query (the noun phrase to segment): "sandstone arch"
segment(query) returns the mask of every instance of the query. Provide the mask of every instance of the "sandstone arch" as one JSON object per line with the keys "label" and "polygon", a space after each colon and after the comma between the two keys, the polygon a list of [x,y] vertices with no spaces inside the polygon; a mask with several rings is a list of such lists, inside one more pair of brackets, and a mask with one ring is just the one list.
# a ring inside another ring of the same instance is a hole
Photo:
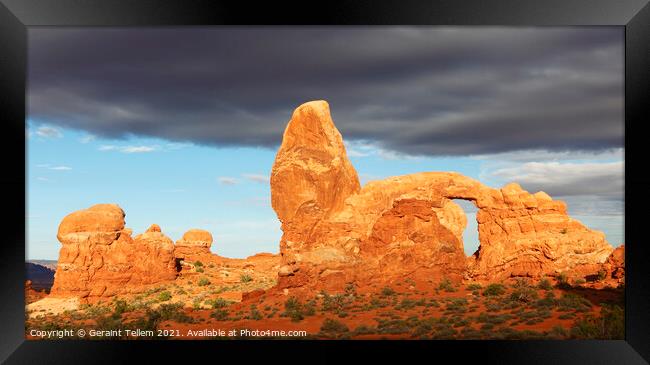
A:
{"label": "sandstone arch", "polygon": [[[613,249],[605,240],[603,233],[589,229],[567,215],[565,203],[554,200],[542,191],[531,195],[514,182],[499,189],[490,188],[471,178],[452,172],[426,172],[394,177],[360,186],[354,168],[348,159],[342,139],[331,118],[328,104],[324,101],[307,102],[297,108],[288,124],[272,170],[271,185],[273,207],[282,223],[280,287],[293,287],[317,283],[335,286],[351,280],[389,280],[407,275],[461,279],[492,280],[518,276],[537,277],[567,271],[579,273],[605,261]],[[478,209],[477,216],[480,246],[478,252],[468,259],[464,255],[462,237],[464,212],[452,199],[470,200]]]}

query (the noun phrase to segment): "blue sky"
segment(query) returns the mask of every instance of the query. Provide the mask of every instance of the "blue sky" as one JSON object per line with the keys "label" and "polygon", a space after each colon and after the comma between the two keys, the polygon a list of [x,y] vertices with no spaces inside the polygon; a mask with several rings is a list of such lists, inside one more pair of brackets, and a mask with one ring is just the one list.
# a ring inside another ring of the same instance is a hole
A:
{"label": "blue sky", "polygon": [[[141,234],[152,223],[159,224],[165,234],[175,241],[190,228],[208,229],[214,236],[212,252],[229,257],[245,257],[260,252],[277,252],[281,233],[279,221],[270,205],[270,190],[268,179],[276,151],[270,148],[231,147],[227,148],[208,147],[187,143],[176,143],[154,138],[103,139],[82,131],[60,128],[35,121],[28,121],[27,136],[27,259],[57,259],[60,245],[56,238],[56,231],[62,218],[71,212],[101,203],[117,203],[126,211],[126,226]],[[362,183],[391,176],[426,171],[455,171],[482,181],[493,187],[498,187],[509,181],[493,177],[494,173],[508,168],[524,170],[526,162],[516,161],[522,154],[441,158],[415,157],[384,150],[368,142],[348,142],[348,152]],[[617,245],[623,241],[623,215],[619,212],[602,214],[602,210],[575,209],[571,202],[591,199],[569,195],[569,211],[591,228],[604,231],[611,244]],[[622,161],[622,150],[596,154],[532,154],[551,166],[571,164],[581,164],[601,166]],[[464,235],[466,254],[472,254],[478,246],[475,210],[469,202],[457,201],[468,214],[468,226]],[[603,204],[596,198],[596,207]]]}

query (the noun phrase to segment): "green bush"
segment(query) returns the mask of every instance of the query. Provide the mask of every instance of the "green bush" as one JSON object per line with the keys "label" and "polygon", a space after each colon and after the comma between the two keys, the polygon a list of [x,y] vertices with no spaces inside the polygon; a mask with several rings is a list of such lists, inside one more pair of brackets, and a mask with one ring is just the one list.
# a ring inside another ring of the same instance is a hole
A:
{"label": "green bush", "polygon": [[538,297],[537,291],[529,287],[519,287],[512,292],[510,296],[510,300],[525,303],[529,303],[537,299]]}
{"label": "green bush", "polygon": [[217,309],[227,307],[230,303],[230,302],[222,298],[217,298],[215,299],[206,301],[206,304],[210,305],[213,309]]}
{"label": "green bush", "polygon": [[444,279],[439,283],[438,288],[439,290],[443,290],[447,292],[455,292],[456,290],[453,285],[453,284],[450,279],[446,278],[442,278]]}
{"label": "green bush", "polygon": [[171,293],[168,291],[163,291],[157,296],[157,300],[160,302],[162,302],[170,300],[172,297]]}
{"label": "green bush", "polygon": [[396,292],[391,288],[387,286],[381,290],[382,297],[383,296],[392,296],[396,294]]}
{"label": "green bush", "polygon": [[482,286],[480,284],[476,283],[472,283],[467,286],[466,289],[470,291],[474,291],[482,289]]}
{"label": "green bush", "polygon": [[343,323],[333,319],[326,318],[321,326],[320,330],[321,334],[325,335],[329,337],[338,337],[347,336],[349,333],[349,328]]}
{"label": "green bush", "polygon": [[228,311],[220,308],[219,309],[215,309],[211,314],[210,316],[218,321],[224,321],[228,319]]}
{"label": "green bush", "polygon": [[504,285],[500,284],[489,284],[483,292],[484,297],[485,296],[498,296],[503,295],[506,291],[506,289]]}
{"label": "green bush", "polygon": [[285,303],[285,311],[282,315],[290,318],[294,322],[300,321],[304,319],[304,315],[302,309],[302,305],[298,299],[294,297],[290,297]]}
{"label": "green bush", "polygon": [[195,261],[194,264],[194,266],[198,268],[198,267],[202,267],[203,265],[204,264],[200,261]]}
{"label": "green bush", "polygon": [[198,282],[198,286],[206,286],[210,284],[210,281],[206,278],[205,277],[201,278]]}

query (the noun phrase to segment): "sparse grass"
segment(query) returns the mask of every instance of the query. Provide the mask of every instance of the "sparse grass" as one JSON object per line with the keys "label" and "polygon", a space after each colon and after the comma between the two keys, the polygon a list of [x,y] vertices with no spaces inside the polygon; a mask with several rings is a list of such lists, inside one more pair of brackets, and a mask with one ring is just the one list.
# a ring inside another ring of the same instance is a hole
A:
{"label": "sparse grass", "polygon": [[252,281],[253,279],[250,275],[246,274],[242,274],[241,276],[240,274],[240,281],[243,283],[247,283]]}

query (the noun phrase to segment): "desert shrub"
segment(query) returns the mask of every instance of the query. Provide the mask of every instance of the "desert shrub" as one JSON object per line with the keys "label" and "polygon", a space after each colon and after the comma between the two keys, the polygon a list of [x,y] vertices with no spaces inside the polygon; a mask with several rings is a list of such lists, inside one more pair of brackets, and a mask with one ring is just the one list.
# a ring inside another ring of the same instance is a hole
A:
{"label": "desert shrub", "polygon": [[549,308],[554,307],[556,303],[555,298],[555,297],[552,291],[549,291],[543,299],[538,299],[533,305],[534,307],[539,308]]}
{"label": "desert shrub", "polygon": [[510,296],[510,300],[519,302],[524,303],[529,303],[537,299],[538,297],[537,291],[532,288],[525,286],[521,286],[523,287],[518,287],[512,292]]}
{"label": "desert shrub", "polygon": [[377,330],[376,328],[365,325],[361,325],[359,326],[352,332],[356,335],[369,334],[373,334],[377,332]]}
{"label": "desert shrub", "polygon": [[170,300],[172,297],[171,293],[168,291],[163,291],[157,296],[157,300],[160,302],[162,302]]}
{"label": "desert shrub", "polygon": [[581,285],[586,283],[586,280],[581,278],[579,279],[574,280],[574,285]]}
{"label": "desert shrub", "polygon": [[204,266],[202,262],[200,261],[195,261],[194,264],[194,266],[198,268],[199,267],[200,267]]}
{"label": "desert shrub", "polygon": [[218,321],[224,321],[228,319],[229,314],[227,310],[220,308],[219,309],[215,309],[211,314],[210,317],[214,318]]}
{"label": "desert shrub", "polygon": [[126,301],[119,299],[121,300],[116,300],[114,304],[114,309],[113,316],[116,317],[120,317],[123,313],[131,311],[132,309]]}
{"label": "desert shrub", "polygon": [[597,276],[598,280],[601,281],[605,279],[606,279],[607,273],[605,270],[599,270]]}
{"label": "desert shrub", "polygon": [[201,267],[196,267],[195,271],[199,273],[203,273],[204,271],[205,270]]}
{"label": "desert shrub", "polygon": [[171,320],[176,322],[187,323],[192,322],[192,318],[183,311],[183,307],[182,303],[175,303],[171,304],[161,304],[156,311],[159,315],[161,321],[167,320]]}
{"label": "desert shrub", "polygon": [[322,305],[321,307],[322,311],[331,312],[338,314],[343,312],[350,306],[351,302],[351,298],[346,296],[342,294],[330,295],[325,293],[322,299]]}
{"label": "desert shrub", "polygon": [[528,280],[523,278],[517,278],[513,284],[512,285],[513,288],[525,288],[530,286]]}
{"label": "desert shrub", "polygon": [[435,299],[430,299],[430,300],[426,305],[426,307],[440,307],[440,306],[439,302]]}
{"label": "desert shrub", "polygon": [[550,338],[557,339],[563,339],[569,336],[569,332],[566,328],[559,326],[554,326],[549,332],[547,336]]}
{"label": "desert shrub", "polygon": [[210,281],[206,278],[204,277],[200,279],[199,280],[197,284],[199,286],[206,286],[210,284]]}
{"label": "desert shrub", "polygon": [[290,297],[285,303],[285,311],[280,315],[284,317],[289,317],[293,322],[297,322],[303,320],[305,316],[303,305],[298,299],[294,297]]}
{"label": "desert shrub", "polygon": [[378,332],[384,334],[398,334],[407,333],[411,331],[411,327],[407,321],[400,319],[391,319],[389,320],[381,320],[377,327]]}
{"label": "desert shrub", "polygon": [[624,309],[617,305],[612,305],[604,304],[601,310],[601,314],[603,330],[603,338],[608,339],[625,339],[625,326]]}
{"label": "desert shrub", "polygon": [[395,295],[396,293],[391,287],[385,286],[387,287],[382,288],[381,293],[382,296],[386,297]]}
{"label": "desert shrub", "polygon": [[581,312],[586,312],[590,310],[592,306],[590,301],[576,294],[570,293],[564,293],[561,298],[557,299],[558,310],[562,311],[566,311],[573,310]]}
{"label": "desert shrub", "polygon": [[217,298],[215,299],[206,301],[206,304],[210,305],[213,309],[217,309],[227,307],[230,303],[230,302],[222,298]]}
{"label": "desert shrub", "polygon": [[243,283],[247,283],[252,281],[253,280],[251,276],[247,274],[243,274],[241,275],[240,276],[240,281]]}
{"label": "desert shrub", "polygon": [[598,325],[596,319],[592,317],[587,317],[587,318],[576,321],[570,331],[571,337],[579,339],[594,339],[601,338],[602,334],[601,330]]}
{"label": "desert shrub", "polygon": [[345,287],[345,294],[349,296],[356,297],[357,293],[356,291],[356,287],[354,283],[350,282],[351,283],[347,283]]}
{"label": "desert shrub", "polygon": [[552,290],[552,286],[549,280],[545,278],[538,283],[538,288],[546,291],[550,291]]}
{"label": "desert shrub", "polygon": [[251,305],[251,309],[248,318],[254,320],[260,320],[264,317],[263,316],[259,311],[255,305]]}
{"label": "desert shrub", "polygon": [[439,290],[443,290],[447,292],[455,292],[456,290],[453,285],[453,284],[450,279],[446,278],[442,278],[444,279],[439,283],[438,288]]}
{"label": "desert shrub", "polygon": [[416,305],[416,301],[411,299],[405,298],[395,307],[395,309],[402,310],[406,310],[414,308]]}
{"label": "desert shrub", "polygon": [[480,284],[476,283],[471,283],[473,284],[469,284],[466,288],[467,290],[472,291],[478,290],[482,289],[482,286]]}
{"label": "desert shrub", "polygon": [[467,312],[467,306],[468,302],[467,299],[463,298],[450,298],[447,303],[446,308],[446,312],[451,313],[463,313]]}
{"label": "desert shrub", "polygon": [[566,274],[567,273],[560,273],[556,278],[556,286],[559,288],[563,289],[567,289],[571,287],[569,283],[568,282],[568,278]]}
{"label": "desert shrub", "polygon": [[345,324],[334,319],[329,318],[325,318],[320,328],[320,333],[328,337],[334,337],[336,338],[348,335],[350,329]]}
{"label": "desert shrub", "polygon": [[489,284],[483,292],[484,297],[485,296],[498,296],[503,295],[506,291],[505,286],[501,284]]}

